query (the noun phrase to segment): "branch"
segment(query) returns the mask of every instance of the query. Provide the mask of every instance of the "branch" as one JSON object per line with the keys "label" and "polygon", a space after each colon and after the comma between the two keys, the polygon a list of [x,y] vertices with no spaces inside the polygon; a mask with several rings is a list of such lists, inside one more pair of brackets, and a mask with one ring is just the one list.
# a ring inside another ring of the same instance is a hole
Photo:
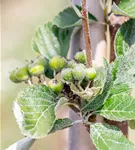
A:
{"label": "branch", "polygon": [[87,67],[92,67],[92,53],[91,48],[90,33],[89,21],[88,16],[87,6],[86,2],[87,4],[87,0],[82,0],[82,18],[83,16],[82,21],[83,32],[84,34],[85,46],[87,58]]}

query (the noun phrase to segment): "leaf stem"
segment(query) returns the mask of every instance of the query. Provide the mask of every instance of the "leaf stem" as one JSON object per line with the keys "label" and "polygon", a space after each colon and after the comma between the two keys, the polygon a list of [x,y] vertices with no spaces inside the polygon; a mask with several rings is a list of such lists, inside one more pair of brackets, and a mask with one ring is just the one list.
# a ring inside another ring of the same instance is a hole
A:
{"label": "leaf stem", "polygon": [[84,34],[85,46],[87,58],[87,67],[92,67],[92,54],[91,47],[90,32],[89,22],[88,15],[87,4],[87,0],[82,0],[82,18],[83,16],[82,21],[83,32]]}

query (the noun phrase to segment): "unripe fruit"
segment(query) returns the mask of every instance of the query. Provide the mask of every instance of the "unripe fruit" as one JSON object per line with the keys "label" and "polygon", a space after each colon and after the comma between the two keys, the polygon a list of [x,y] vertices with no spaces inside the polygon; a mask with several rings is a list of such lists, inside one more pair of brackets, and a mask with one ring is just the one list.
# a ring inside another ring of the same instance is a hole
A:
{"label": "unripe fruit", "polygon": [[12,70],[14,71],[11,71],[9,77],[12,82],[16,83],[20,83],[21,81],[17,79],[15,73],[16,75],[16,70]]}
{"label": "unripe fruit", "polygon": [[21,81],[25,81],[29,79],[30,76],[28,71],[27,66],[24,66],[20,68],[16,71],[15,75],[17,79]]}
{"label": "unripe fruit", "polygon": [[67,69],[63,69],[61,73],[61,76],[63,80],[68,81],[72,81],[73,79],[72,73],[72,69],[70,68],[65,68]]}
{"label": "unripe fruit", "polygon": [[42,56],[40,57],[34,61],[34,62],[29,64],[28,66],[28,70],[31,75],[36,75],[34,76],[38,75],[37,76],[43,73],[44,73],[47,68],[47,60]]}
{"label": "unripe fruit", "polygon": [[71,60],[70,62],[69,60],[67,67],[72,68],[72,69],[76,67],[76,63],[77,64],[75,60]]}
{"label": "unripe fruit", "polygon": [[49,65],[51,69],[56,71],[57,72],[61,71],[67,64],[67,62],[65,58],[60,56],[55,56],[50,60]]}
{"label": "unripe fruit", "polygon": [[82,68],[84,68],[85,70],[86,66],[84,64],[80,63],[76,63],[75,68],[77,67]]}
{"label": "unripe fruit", "polygon": [[83,51],[79,52],[78,51],[74,57],[75,60],[81,63],[86,63],[86,53],[84,49]]}
{"label": "unripe fruit", "polygon": [[85,71],[86,75],[85,75],[87,79],[92,80],[96,77],[96,70],[93,68],[86,68]]}
{"label": "unripe fruit", "polygon": [[72,74],[74,79],[80,81],[84,79],[85,75],[85,69],[81,67],[77,67],[72,70]]}
{"label": "unripe fruit", "polygon": [[54,79],[53,79],[49,81],[48,86],[50,88],[56,93],[59,94],[63,88],[63,83],[61,81]]}

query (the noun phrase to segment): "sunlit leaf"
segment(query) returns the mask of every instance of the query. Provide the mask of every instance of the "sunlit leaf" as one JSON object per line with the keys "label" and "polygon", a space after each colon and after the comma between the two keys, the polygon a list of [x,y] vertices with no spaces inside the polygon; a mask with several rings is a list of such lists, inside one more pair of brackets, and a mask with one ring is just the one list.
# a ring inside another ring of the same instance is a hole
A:
{"label": "sunlit leaf", "polygon": [[135,19],[132,19],[122,25],[118,31],[117,32],[115,39],[115,45],[114,43],[115,48],[116,56],[123,55],[125,54],[125,52],[129,51],[131,48],[135,50]]}
{"label": "sunlit leaf", "polygon": [[32,49],[37,52],[39,53],[48,59],[50,59],[54,56],[59,55],[66,57],[69,49],[71,37],[73,30],[73,28],[67,29],[61,29],[56,26],[53,26],[51,22],[49,22],[44,25],[39,27],[36,31],[32,41]]}
{"label": "sunlit leaf", "polygon": [[93,142],[97,149],[98,150],[135,150],[134,144],[129,141],[123,134],[119,129],[113,126],[107,125],[109,124],[105,124],[95,123],[97,124],[92,124],[90,128],[90,136]]}
{"label": "sunlit leaf", "polygon": [[115,3],[112,5],[112,10],[114,14],[122,15],[127,16],[131,18],[135,18],[135,1],[133,0],[121,0],[119,4],[118,3],[118,7]]}
{"label": "sunlit leaf", "polygon": [[[78,16],[75,11],[72,7],[69,7],[65,9],[56,16],[52,21],[53,24],[61,28],[68,28],[72,27],[81,26],[82,22],[82,18],[78,17]],[[90,12],[89,15],[89,19],[95,21],[97,21],[96,17],[94,17]],[[78,10],[82,11],[81,10],[81,7],[79,6],[77,6]]]}
{"label": "sunlit leaf", "polygon": [[124,56],[121,56],[119,61],[116,75],[116,78],[114,82],[114,86],[120,84],[125,84],[129,86],[129,88],[134,88],[135,86],[135,49],[133,49],[129,50],[127,53],[126,52]]}
{"label": "sunlit leaf", "polygon": [[17,97],[15,103],[14,101],[14,106],[13,110],[18,124],[20,128],[22,133],[26,136],[29,136],[33,138],[40,138],[46,136],[52,127],[55,121],[55,113],[56,99],[57,97],[55,93],[50,89],[44,85],[35,85],[27,88],[20,92]]}
{"label": "sunlit leaf", "polygon": [[117,94],[112,96],[108,99],[106,101],[102,107],[99,111],[96,111],[101,115],[110,120],[120,121],[131,120],[135,119],[135,98],[129,96],[129,94],[125,93],[119,93],[121,94]]}

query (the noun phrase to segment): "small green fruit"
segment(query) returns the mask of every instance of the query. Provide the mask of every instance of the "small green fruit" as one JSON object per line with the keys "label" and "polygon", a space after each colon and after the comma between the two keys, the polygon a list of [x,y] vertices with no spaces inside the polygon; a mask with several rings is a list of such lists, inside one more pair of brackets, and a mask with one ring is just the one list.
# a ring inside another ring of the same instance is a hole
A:
{"label": "small green fruit", "polygon": [[59,94],[63,88],[63,83],[61,81],[54,79],[53,79],[49,81],[48,86],[50,88],[56,93]]}
{"label": "small green fruit", "polygon": [[82,67],[75,67],[72,71],[73,77],[74,79],[80,81],[84,79],[85,75],[85,69]]}
{"label": "small green fruit", "polygon": [[68,81],[72,81],[73,79],[72,73],[72,69],[70,68],[65,68],[67,69],[63,69],[61,73],[61,76],[63,80]]}
{"label": "small green fruit", "polygon": [[28,65],[28,70],[31,75],[33,75],[37,76],[43,73],[44,73],[47,68],[47,60],[42,56],[40,57],[33,62]]}
{"label": "small green fruit", "polygon": [[85,70],[86,66],[84,64],[80,63],[76,63],[75,67],[84,68]]}
{"label": "small green fruit", "polygon": [[86,75],[85,75],[87,79],[92,80],[96,77],[96,70],[93,68],[86,68],[85,71]]}
{"label": "small green fruit", "polygon": [[15,75],[16,71],[17,70],[13,70],[12,72],[11,70],[9,77],[12,82],[16,83],[20,83],[21,81],[17,79]]}
{"label": "small green fruit", "polygon": [[60,56],[55,56],[50,60],[49,65],[51,69],[56,71],[57,72],[61,71],[67,64],[67,62],[65,58]]}
{"label": "small green fruit", "polygon": [[16,71],[15,75],[17,79],[21,81],[25,81],[29,79],[30,76],[28,71],[27,66],[24,66],[20,68]]}
{"label": "small green fruit", "polygon": [[74,57],[75,60],[81,63],[86,63],[86,53],[84,49],[82,52],[77,52],[75,56]]}
{"label": "small green fruit", "polygon": [[67,67],[72,68],[72,69],[76,67],[76,63],[77,64],[75,60],[71,60],[70,62],[69,60]]}

